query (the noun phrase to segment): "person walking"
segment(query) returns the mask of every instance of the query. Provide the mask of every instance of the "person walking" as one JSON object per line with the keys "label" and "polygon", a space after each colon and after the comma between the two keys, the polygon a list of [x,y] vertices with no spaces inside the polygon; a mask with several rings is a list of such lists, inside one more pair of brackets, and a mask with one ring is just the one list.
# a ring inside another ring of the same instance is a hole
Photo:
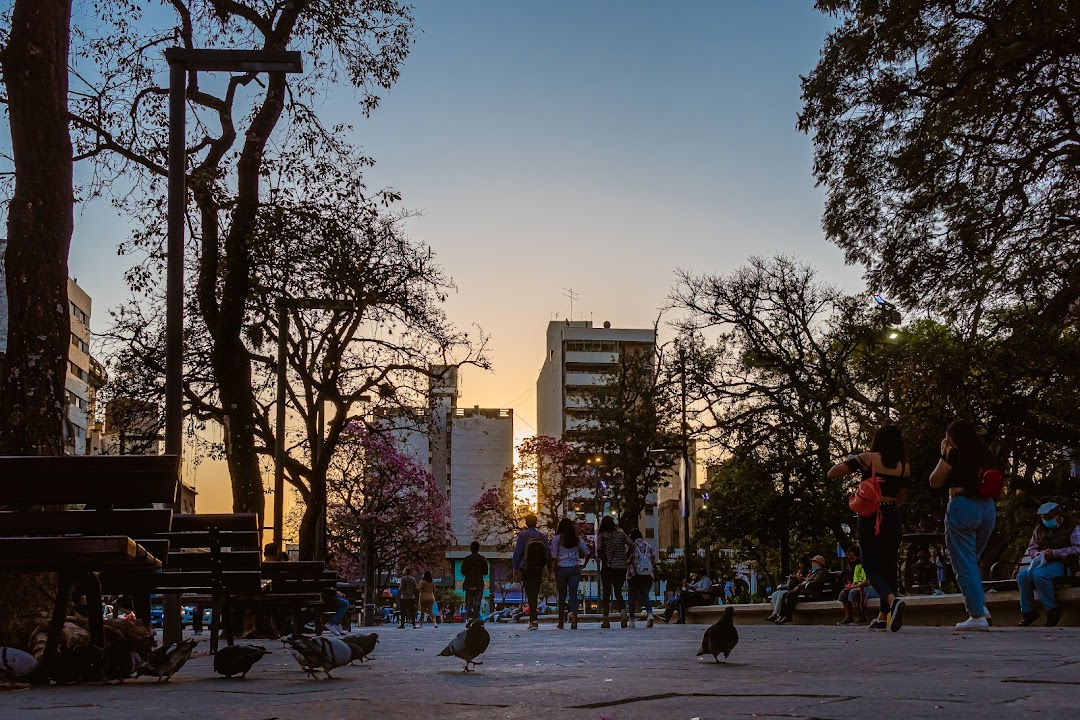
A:
{"label": "person walking", "polygon": [[[555,575],[558,603],[558,629],[564,629],[566,618],[570,619],[571,629],[577,629],[578,589],[580,582],[582,565],[588,563],[592,556],[587,544],[578,535],[573,522],[567,518],[563,518],[559,523],[556,534],[551,543],[551,567]],[[569,593],[569,603],[565,602]]]}
{"label": "person walking", "polygon": [[404,629],[407,622],[411,622],[413,628],[417,628],[416,618],[417,579],[411,575],[410,569],[406,568],[399,581],[399,602],[401,614],[399,629]]}
{"label": "person walking", "polygon": [[521,578],[529,609],[530,621],[528,630],[538,630],[538,614],[539,594],[544,574],[549,571],[549,565],[551,557],[551,549],[547,535],[537,528],[537,515],[530,513],[524,519],[526,526],[517,536],[512,558],[512,576]]}
{"label": "person walking", "polygon": [[629,627],[635,627],[635,616],[644,605],[647,620],[646,627],[651,629],[654,625],[654,616],[650,596],[654,578],[654,570],[657,560],[655,550],[644,540],[640,529],[635,527],[630,530],[629,537],[632,543],[632,550],[626,571],[628,591]]}
{"label": "person walking", "polygon": [[996,463],[994,455],[977,433],[974,423],[960,419],[953,421],[948,427],[940,448],[940,458],[928,481],[933,488],[948,487],[950,498],[947,508],[945,522],[946,540],[954,573],[964,598],[969,619],[956,624],[956,631],[985,631],[990,629],[990,616],[986,604],[978,562],[985,549],[996,522],[996,509],[993,499],[980,496],[977,490],[982,470],[994,467]]}
{"label": "person walking", "polygon": [[430,616],[437,629],[439,623],[434,611],[435,598],[433,577],[430,571],[425,570],[420,581],[417,586],[417,590],[420,608],[419,615],[419,627],[423,629],[425,616]]}
{"label": "person walking", "polygon": [[828,478],[839,479],[857,471],[863,480],[876,478],[881,492],[879,514],[858,517],[858,537],[862,555],[862,563],[868,578],[879,599],[879,614],[869,625],[869,629],[888,629],[894,632],[901,630],[905,605],[903,600],[897,597],[898,579],[898,556],[902,533],[901,507],[906,503],[910,488],[910,466],[899,427],[895,425],[884,425],[875,432],[869,452],[849,455],[846,459],[829,470]]}
{"label": "person walking", "polygon": [[470,543],[470,555],[463,559],[460,568],[463,579],[462,587],[465,593],[466,614],[471,619],[476,619],[480,617],[480,607],[485,587],[484,577],[489,574],[489,566],[485,557],[479,553],[480,545],[476,540]]}
{"label": "person walking", "polygon": [[600,524],[597,545],[597,557],[601,566],[600,575],[602,586],[602,610],[603,620],[600,628],[610,628],[609,613],[612,598],[615,602],[616,611],[620,612],[621,626],[625,628],[628,622],[626,607],[623,602],[622,589],[628,573],[628,560],[633,547],[632,542],[623,530],[616,525],[613,517],[605,515]]}

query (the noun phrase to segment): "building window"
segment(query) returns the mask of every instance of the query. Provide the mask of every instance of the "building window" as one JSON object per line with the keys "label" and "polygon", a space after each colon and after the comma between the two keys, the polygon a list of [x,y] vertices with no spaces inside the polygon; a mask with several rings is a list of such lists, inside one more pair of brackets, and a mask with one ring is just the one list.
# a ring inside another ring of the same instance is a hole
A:
{"label": "building window", "polygon": [[71,334],[71,345],[79,349],[83,352],[87,354],[90,352],[88,344],[83,340],[74,334]]}
{"label": "building window", "polygon": [[89,316],[79,308],[77,306],[74,302],[70,302],[72,316],[81,322],[85,326],[89,327]]}
{"label": "building window", "polygon": [[89,382],[89,373],[83,370],[74,363],[69,360],[69,372],[78,379],[84,382]]}
{"label": "building window", "polygon": [[618,341],[607,340],[567,340],[565,348],[567,352],[619,352]]}
{"label": "building window", "polygon": [[77,395],[69,390],[67,393],[68,405],[74,406],[83,411],[86,411],[87,407],[87,401]]}
{"label": "building window", "polygon": [[652,516],[654,513],[654,508],[651,506],[645,506],[644,511],[646,516]]}
{"label": "building window", "polygon": [[652,539],[655,537],[655,533],[654,528],[648,527],[645,530],[645,539]]}

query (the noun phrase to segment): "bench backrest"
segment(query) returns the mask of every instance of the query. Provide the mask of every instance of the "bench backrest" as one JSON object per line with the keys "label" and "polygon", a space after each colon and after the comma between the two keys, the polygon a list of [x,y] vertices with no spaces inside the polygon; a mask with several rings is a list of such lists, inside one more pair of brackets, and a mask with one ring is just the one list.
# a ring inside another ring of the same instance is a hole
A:
{"label": "bench backrest", "polygon": [[156,456],[125,455],[119,456],[0,456],[0,504],[14,506],[27,505],[87,504],[97,506],[133,506],[174,502],[180,469],[179,457],[174,455]]}

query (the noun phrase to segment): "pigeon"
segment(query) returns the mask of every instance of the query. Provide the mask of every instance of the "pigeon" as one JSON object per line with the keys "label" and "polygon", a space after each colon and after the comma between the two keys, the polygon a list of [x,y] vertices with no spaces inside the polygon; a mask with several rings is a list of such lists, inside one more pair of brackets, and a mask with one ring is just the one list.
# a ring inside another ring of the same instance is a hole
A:
{"label": "pigeon", "polygon": [[379,638],[377,632],[364,635],[360,634],[352,634],[341,637],[340,640],[350,646],[353,651],[352,660],[365,662],[374,650]]}
{"label": "pigeon", "polygon": [[317,677],[314,670],[319,667],[325,672],[328,679],[334,679],[329,671],[350,663],[353,658],[353,651],[351,647],[338,638],[322,636],[311,637],[306,636],[284,638],[284,642],[290,646],[290,652],[304,671],[311,677]]}
{"label": "pigeon", "polygon": [[239,645],[225,646],[216,653],[214,661],[214,671],[228,678],[238,674],[242,679],[257,661],[270,652],[261,646]]}
{"label": "pigeon", "polygon": [[170,680],[173,675],[180,670],[190,657],[199,641],[193,640],[188,640],[174,643],[159,648],[150,653],[149,657],[137,669],[137,676],[149,675],[158,677],[160,682],[163,677],[166,682]]}
{"label": "pigeon", "polygon": [[726,659],[738,642],[738,633],[733,623],[734,607],[727,606],[722,617],[705,631],[700,649],[697,655],[711,654],[718,664],[718,655],[722,653]]}
{"label": "pigeon", "polygon": [[38,662],[34,656],[24,651],[15,648],[0,646],[0,681],[11,684],[32,682],[40,672]]}
{"label": "pigeon", "polygon": [[475,659],[484,653],[490,644],[490,636],[484,625],[484,621],[476,619],[469,625],[467,629],[460,632],[446,647],[439,655],[444,656],[454,656],[466,661],[463,672],[470,672],[470,664],[475,665],[483,664]]}
{"label": "pigeon", "polygon": [[141,658],[132,649],[131,643],[123,639],[118,639],[109,644],[100,654],[99,666],[99,676],[102,682],[106,683],[115,680],[121,683],[125,680],[134,676],[141,662]]}
{"label": "pigeon", "polygon": [[85,644],[62,650],[46,663],[49,679],[61,685],[86,682],[93,680],[100,680],[102,676],[101,669],[102,651],[93,645]]}

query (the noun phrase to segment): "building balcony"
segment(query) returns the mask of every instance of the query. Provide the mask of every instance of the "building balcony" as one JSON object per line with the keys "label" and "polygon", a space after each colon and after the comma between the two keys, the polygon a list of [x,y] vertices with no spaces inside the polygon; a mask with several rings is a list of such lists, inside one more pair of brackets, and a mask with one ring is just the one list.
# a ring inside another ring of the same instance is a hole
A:
{"label": "building balcony", "polygon": [[567,351],[564,356],[564,363],[569,364],[610,365],[619,362],[619,353],[613,352]]}
{"label": "building balcony", "polygon": [[578,372],[566,372],[565,377],[565,385],[568,387],[579,387],[602,386],[610,383],[610,376],[600,373]]}

